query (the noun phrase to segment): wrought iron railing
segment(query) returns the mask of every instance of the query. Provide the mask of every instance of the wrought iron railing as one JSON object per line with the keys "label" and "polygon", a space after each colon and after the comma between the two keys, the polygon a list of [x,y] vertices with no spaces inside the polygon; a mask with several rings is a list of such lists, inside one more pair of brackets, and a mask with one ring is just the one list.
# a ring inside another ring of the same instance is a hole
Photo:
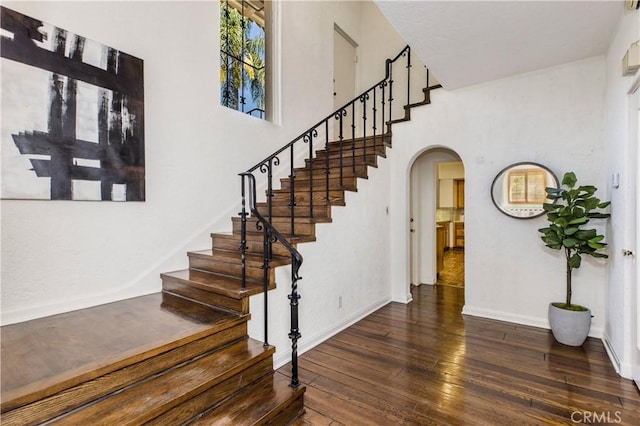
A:
{"label": "wrought iron railing", "polygon": [[[292,343],[292,372],[291,387],[299,386],[297,362],[297,343],[300,336],[298,324],[298,291],[299,271],[303,258],[290,241],[296,237],[296,218],[314,218],[314,209],[320,202],[328,208],[333,202],[331,191],[331,175],[338,173],[337,181],[332,184],[343,191],[345,174],[350,169],[353,176],[363,173],[357,167],[373,164],[379,148],[385,144],[384,138],[390,134],[390,124],[405,117],[405,110],[411,106],[412,91],[416,88],[412,84],[410,47],[406,46],[392,59],[386,59],[385,77],[370,88],[314,125],[295,139],[240,175],[242,184],[241,236],[242,286],[246,290],[247,219],[250,213],[257,221],[258,231],[263,231],[263,262],[264,278],[263,282],[265,310],[264,327],[266,345],[268,341],[267,295],[270,265],[272,261],[273,243],[280,242],[292,256],[290,305],[291,313],[291,326],[289,337]],[[282,233],[273,225],[274,213],[274,190],[273,185],[274,167],[286,167],[288,162],[288,185],[288,214],[278,216],[288,218],[288,232]],[[406,100],[401,111],[394,110],[394,77],[406,86]],[[266,202],[258,207],[256,195],[256,170],[265,176]],[[309,170],[308,185],[296,185],[296,171]],[[406,73],[394,76],[393,67],[402,58],[406,59]],[[324,144],[324,158],[314,158],[314,140]],[[420,78],[419,90],[429,87],[428,70],[424,78]],[[362,155],[363,165],[356,161],[356,157]],[[319,171],[320,179],[314,179],[314,171]],[[296,164],[305,164],[304,168],[296,168]],[[309,199],[303,203],[302,196]],[[426,87],[421,86],[426,78]]]}

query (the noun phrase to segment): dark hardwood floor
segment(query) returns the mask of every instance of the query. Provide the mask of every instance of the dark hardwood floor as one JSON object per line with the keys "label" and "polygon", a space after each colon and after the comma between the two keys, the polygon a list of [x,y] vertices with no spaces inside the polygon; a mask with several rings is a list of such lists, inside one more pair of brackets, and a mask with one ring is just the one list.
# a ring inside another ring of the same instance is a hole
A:
{"label": "dark hardwood floor", "polygon": [[[574,348],[556,343],[548,330],[462,315],[464,288],[424,285],[413,289],[414,301],[407,305],[391,303],[300,357],[300,379],[307,388],[305,399],[306,412],[295,425],[483,425],[640,424],[640,394],[632,381],[620,378],[613,369],[600,340],[589,338],[582,347]],[[278,374],[289,375],[290,365],[278,369]]]}

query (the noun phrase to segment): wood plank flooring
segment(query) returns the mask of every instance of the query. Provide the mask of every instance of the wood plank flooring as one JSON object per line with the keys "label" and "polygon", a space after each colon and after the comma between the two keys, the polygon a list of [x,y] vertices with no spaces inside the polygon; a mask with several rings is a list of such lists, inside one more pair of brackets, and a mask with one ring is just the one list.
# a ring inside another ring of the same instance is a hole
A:
{"label": "wood plank flooring", "polygon": [[[548,330],[462,315],[464,288],[425,285],[413,288],[414,301],[407,305],[392,303],[384,307],[300,357],[300,380],[307,388],[305,399],[306,413],[294,424],[299,425],[495,425],[640,424],[640,394],[632,381],[619,377],[613,369],[600,340],[589,338],[583,347],[573,348],[556,343]],[[278,369],[279,374],[290,375],[290,365]]]}

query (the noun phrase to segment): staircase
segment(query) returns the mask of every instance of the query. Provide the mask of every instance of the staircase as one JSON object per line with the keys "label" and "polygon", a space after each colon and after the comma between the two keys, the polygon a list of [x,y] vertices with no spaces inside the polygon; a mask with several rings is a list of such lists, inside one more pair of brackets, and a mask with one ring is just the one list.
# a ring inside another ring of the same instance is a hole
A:
{"label": "staircase", "polygon": [[[211,249],[188,253],[189,269],[162,274],[162,293],[13,325],[2,327],[2,425],[56,424],[67,425],[91,424],[110,425],[217,425],[290,424],[304,412],[303,396],[305,388],[299,385],[297,369],[298,311],[297,281],[302,258],[296,250],[297,244],[315,241],[315,224],[331,222],[332,206],[345,206],[345,191],[357,191],[358,178],[367,179],[369,167],[375,167],[391,146],[391,123],[409,120],[411,107],[428,103],[431,88],[428,83],[419,103],[406,103],[400,117],[393,117],[391,110],[393,80],[390,64],[402,56],[407,56],[410,70],[410,52],[407,47],[393,60],[387,60],[386,79],[242,175],[242,212],[232,219],[232,233],[213,233]],[[274,267],[291,264],[291,304],[292,380],[274,372],[272,358],[275,348],[268,344],[268,319],[264,317],[266,342],[259,342],[247,336],[250,296],[276,288]],[[290,157],[289,175],[280,179],[280,189],[273,188],[273,172],[285,155]],[[265,175],[265,201],[258,203],[256,171]],[[356,106],[360,107],[364,125],[358,128],[353,117],[350,122],[342,118],[356,116]],[[329,119],[339,124],[337,141],[329,141],[335,130],[329,126]],[[301,146],[310,153],[302,162],[298,159]],[[313,150],[313,140],[323,140],[321,149]],[[367,100],[373,104],[371,115],[367,118]],[[383,123],[384,132],[377,132],[376,121]],[[371,131],[367,131],[366,120],[373,121]]]}

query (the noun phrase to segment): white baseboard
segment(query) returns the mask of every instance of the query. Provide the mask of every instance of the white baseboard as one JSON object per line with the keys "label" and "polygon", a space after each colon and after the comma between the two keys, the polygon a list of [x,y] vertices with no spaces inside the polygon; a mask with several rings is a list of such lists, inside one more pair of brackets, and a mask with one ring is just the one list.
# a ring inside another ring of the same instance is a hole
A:
{"label": "white baseboard", "polygon": [[[299,356],[315,347],[328,339],[374,312],[392,301],[390,298],[384,298],[366,307],[351,315],[342,321],[331,326],[325,330],[309,338],[304,338],[300,343],[298,347],[298,354]],[[279,347],[278,352],[274,357],[274,369],[280,368],[291,360],[291,348],[281,352]]]}
{"label": "white baseboard", "polygon": [[[508,312],[498,311],[465,305],[462,310],[463,315],[475,316],[485,318],[498,320],[513,323],[530,326],[547,329],[551,329],[547,317],[542,318],[515,314]],[[592,326],[589,333],[589,337],[602,338],[603,331],[602,327],[594,327]]]}
{"label": "white baseboard", "polygon": [[607,354],[615,370],[619,374],[621,374],[621,364],[620,360],[615,351],[612,345],[611,345],[609,336],[605,334],[602,338],[603,344],[605,348]]}

